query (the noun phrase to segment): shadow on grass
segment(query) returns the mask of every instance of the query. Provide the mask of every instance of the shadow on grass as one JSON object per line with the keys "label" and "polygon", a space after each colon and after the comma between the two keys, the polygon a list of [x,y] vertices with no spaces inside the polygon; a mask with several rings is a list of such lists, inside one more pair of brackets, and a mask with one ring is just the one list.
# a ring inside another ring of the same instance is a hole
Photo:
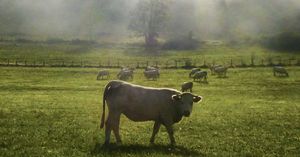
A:
{"label": "shadow on grass", "polygon": [[171,154],[183,156],[198,156],[200,157],[205,155],[203,154],[193,150],[189,150],[189,149],[182,146],[176,146],[172,147],[167,145],[140,145],[136,144],[122,145],[111,144],[107,146],[97,143],[91,153],[94,155],[101,154],[124,154],[128,153],[141,154],[149,153],[152,154],[157,154],[157,153],[166,155]]}

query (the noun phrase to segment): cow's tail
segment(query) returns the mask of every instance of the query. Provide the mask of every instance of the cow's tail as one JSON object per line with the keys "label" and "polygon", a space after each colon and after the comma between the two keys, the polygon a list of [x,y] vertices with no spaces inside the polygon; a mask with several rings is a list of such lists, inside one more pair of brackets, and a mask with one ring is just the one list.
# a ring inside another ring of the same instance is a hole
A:
{"label": "cow's tail", "polygon": [[109,90],[111,86],[111,82],[109,82],[105,87],[103,94],[103,112],[102,110],[103,113],[102,114],[100,128],[103,128],[104,127],[105,115],[105,105],[107,104],[105,104],[108,93]]}

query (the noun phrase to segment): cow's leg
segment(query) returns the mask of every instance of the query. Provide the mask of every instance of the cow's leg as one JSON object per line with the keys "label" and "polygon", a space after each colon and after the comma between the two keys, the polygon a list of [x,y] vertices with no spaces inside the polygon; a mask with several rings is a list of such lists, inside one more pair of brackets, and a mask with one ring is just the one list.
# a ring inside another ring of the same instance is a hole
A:
{"label": "cow's leg", "polygon": [[176,144],[174,136],[174,133],[172,125],[165,125],[168,133],[169,135],[170,141],[172,146],[174,146]]}
{"label": "cow's leg", "polygon": [[192,88],[190,88],[190,92],[192,93]]}
{"label": "cow's leg", "polygon": [[151,137],[150,142],[152,145],[154,143],[155,137],[159,130],[161,125],[161,123],[157,121],[155,121],[153,129],[153,132]]}
{"label": "cow's leg", "polygon": [[117,144],[118,144],[122,143],[121,138],[119,134],[120,117],[120,113],[119,113],[112,115],[112,117],[113,121],[112,119],[113,123],[112,124],[112,129],[116,138],[116,140]]}
{"label": "cow's leg", "polygon": [[105,141],[104,145],[108,145],[110,141],[111,129],[111,119],[109,114],[106,122],[105,125]]}
{"label": "cow's leg", "polygon": [[[116,125],[118,129],[119,125],[120,114],[119,114],[109,111],[106,123],[105,124],[105,143],[103,144],[108,145],[110,141],[110,139],[112,128],[115,132]],[[116,137],[117,141],[119,140]]]}

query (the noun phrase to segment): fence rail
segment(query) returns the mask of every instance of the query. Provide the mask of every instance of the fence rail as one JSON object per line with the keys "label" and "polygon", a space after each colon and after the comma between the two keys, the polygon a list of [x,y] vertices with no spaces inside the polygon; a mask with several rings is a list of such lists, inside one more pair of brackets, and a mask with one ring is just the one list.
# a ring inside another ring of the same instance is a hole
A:
{"label": "fence rail", "polygon": [[286,66],[300,66],[300,58],[290,57],[291,58],[271,57],[262,58],[250,57],[242,57],[240,58],[225,58],[221,60],[210,59],[200,58],[192,59],[194,58],[189,58],[169,60],[160,61],[154,60],[146,60],[142,61],[132,60],[108,60],[104,61],[86,60],[77,61],[57,59],[40,60],[36,60],[30,59],[31,60],[22,59],[18,59],[0,58],[0,66],[4,66],[37,67],[72,67],[95,68],[119,68],[123,66],[128,66],[138,68],[144,68],[148,66],[156,66],[162,68],[181,68],[204,67],[208,67],[209,65],[213,65],[217,64],[226,65],[230,67],[259,67],[279,65]]}

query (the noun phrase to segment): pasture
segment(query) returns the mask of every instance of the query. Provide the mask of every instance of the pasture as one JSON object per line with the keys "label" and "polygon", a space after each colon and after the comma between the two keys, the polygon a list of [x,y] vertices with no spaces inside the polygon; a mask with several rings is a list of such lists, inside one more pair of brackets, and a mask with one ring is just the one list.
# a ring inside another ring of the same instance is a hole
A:
{"label": "pasture", "polygon": [[[296,156],[300,154],[300,67],[287,67],[290,77],[273,77],[272,68],[268,67],[260,68],[233,68],[229,69],[227,78],[220,78],[208,75],[208,84],[202,83],[194,83],[193,92],[204,97],[202,102],[194,105],[193,112],[189,118],[185,118],[174,126],[177,145],[174,149],[168,146],[169,141],[166,129],[162,127],[156,139],[156,145],[148,145],[152,131],[153,122],[138,123],[130,121],[125,117],[121,118],[120,132],[123,143],[120,147],[113,144],[109,147],[102,147],[104,140],[104,130],[99,128],[102,109],[102,95],[104,87],[108,80],[95,80],[99,69],[93,68],[46,68],[0,67],[0,156]],[[167,87],[179,89],[182,82],[190,80],[188,76],[189,70],[178,69],[170,70],[162,69],[160,78],[156,81],[147,81],[140,70],[135,71],[134,80],[129,82],[141,85],[157,87]],[[115,79],[118,69],[111,69],[111,79]],[[114,135],[112,140],[114,144]]]}
{"label": "pasture", "polygon": [[181,61],[177,63],[179,67],[184,65],[184,59],[190,59],[193,66],[202,66],[205,64],[219,64],[237,66],[251,65],[254,66],[265,66],[274,64],[293,65],[300,65],[300,58],[299,54],[295,52],[291,53],[280,51],[274,51],[257,46],[232,46],[220,45],[216,46],[214,45],[204,44],[201,49],[191,50],[179,50],[175,51],[165,50],[160,50],[156,53],[153,52],[149,53],[140,47],[124,44],[108,46],[106,45],[85,45],[63,44],[26,44],[0,43],[0,65],[25,65],[30,66],[34,65],[41,66],[57,66],[61,67],[66,66],[78,66],[85,67],[83,66],[103,67],[128,65],[136,67],[138,63],[140,67],[145,67],[146,62],[149,62],[149,65],[153,65],[158,64],[158,66],[163,67],[177,66],[176,60]]}

